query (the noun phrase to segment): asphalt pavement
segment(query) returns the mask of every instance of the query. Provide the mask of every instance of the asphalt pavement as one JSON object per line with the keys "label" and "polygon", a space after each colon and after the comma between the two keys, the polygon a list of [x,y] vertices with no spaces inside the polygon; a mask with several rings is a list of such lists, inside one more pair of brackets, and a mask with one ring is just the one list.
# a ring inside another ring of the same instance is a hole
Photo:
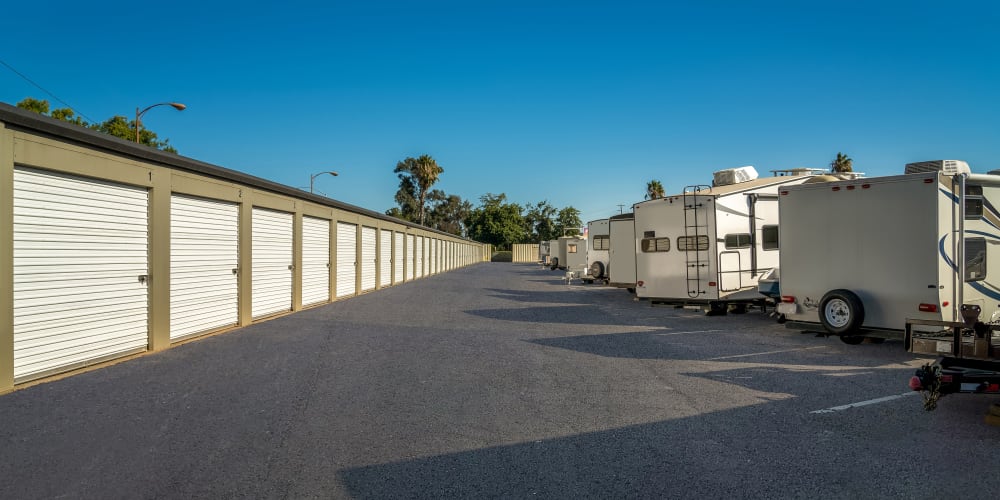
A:
{"label": "asphalt pavement", "polygon": [[786,329],[761,312],[712,318],[692,310],[652,306],[619,289],[563,282],[561,274],[535,265],[492,263],[476,265],[270,320],[109,366],[0,395],[0,498],[812,498],[986,498],[1000,491],[1000,429],[984,424],[983,417],[994,396],[951,395],[942,399],[936,412],[924,412],[919,394],[907,392],[907,379],[926,359],[906,353],[899,341],[849,346],[837,340]]}

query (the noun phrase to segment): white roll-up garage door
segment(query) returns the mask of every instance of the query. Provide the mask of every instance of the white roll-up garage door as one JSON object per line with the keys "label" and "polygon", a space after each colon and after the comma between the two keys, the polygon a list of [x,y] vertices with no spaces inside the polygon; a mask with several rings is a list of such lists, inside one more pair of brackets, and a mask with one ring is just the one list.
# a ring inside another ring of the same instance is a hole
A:
{"label": "white roll-up garage door", "polygon": [[202,332],[238,324],[238,290],[239,208],[236,203],[196,198],[174,194],[171,198],[170,221],[170,338],[174,340]]}
{"label": "white roll-up garage door", "polygon": [[404,264],[405,260],[404,249],[404,233],[395,232],[393,237],[395,244],[393,251],[393,269],[392,282],[394,285],[403,281]]}
{"label": "white roll-up garage door", "polygon": [[386,230],[380,230],[379,264],[380,270],[379,282],[380,287],[386,287],[392,285],[393,256],[392,241],[393,243],[392,231]]}
{"label": "white roll-up garage door", "polygon": [[259,317],[291,310],[292,299],[293,231],[293,214],[254,207],[252,211],[252,247],[251,251],[252,269],[252,317]]}
{"label": "white roll-up garage door", "polygon": [[148,344],[148,194],[147,189],[32,169],[16,167],[13,176],[13,332],[15,381],[22,381],[104,360],[145,350]]}
{"label": "white roll-up garage door", "polygon": [[327,302],[330,298],[330,221],[313,217],[303,216],[302,239],[302,304],[306,305]]}
{"label": "white roll-up garage door", "polygon": [[424,266],[425,242],[424,237],[418,235],[416,244],[415,269],[415,277],[420,278],[424,276]]}
{"label": "white roll-up garage door", "polygon": [[430,274],[436,274],[438,271],[438,240],[434,239],[430,239],[430,254],[431,256],[429,264]]}
{"label": "white roll-up garage door", "polygon": [[405,260],[406,258],[405,274],[407,282],[413,280],[415,276],[415,269],[416,239],[414,235],[406,235],[407,243],[405,251],[406,253]]}
{"label": "white roll-up garage door", "polygon": [[357,225],[338,222],[337,227],[337,257],[336,282],[337,298],[355,295],[357,280],[356,274],[357,240]]}
{"label": "white roll-up garage door", "polygon": [[362,226],[362,242],[361,269],[362,291],[368,291],[376,288],[377,250],[377,232],[376,228]]}

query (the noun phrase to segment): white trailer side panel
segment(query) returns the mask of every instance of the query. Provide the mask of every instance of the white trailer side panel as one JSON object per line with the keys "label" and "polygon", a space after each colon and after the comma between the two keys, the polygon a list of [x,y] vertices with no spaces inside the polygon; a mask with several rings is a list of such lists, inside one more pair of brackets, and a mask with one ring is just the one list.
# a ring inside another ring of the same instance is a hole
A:
{"label": "white trailer side panel", "polygon": [[237,203],[197,198],[174,194],[171,198],[170,245],[170,339],[175,340],[195,334],[229,326],[235,326],[238,322],[239,208]]}
{"label": "white trailer side panel", "polygon": [[610,242],[609,257],[609,281],[612,286],[634,288],[636,280],[636,254],[638,250],[635,234],[634,218],[611,219],[609,223]]}
{"label": "white trailer side panel", "polygon": [[146,277],[148,273],[148,191],[142,188],[16,166],[13,177],[13,313],[14,381],[23,381],[103,360],[145,350],[148,342],[148,298]]}

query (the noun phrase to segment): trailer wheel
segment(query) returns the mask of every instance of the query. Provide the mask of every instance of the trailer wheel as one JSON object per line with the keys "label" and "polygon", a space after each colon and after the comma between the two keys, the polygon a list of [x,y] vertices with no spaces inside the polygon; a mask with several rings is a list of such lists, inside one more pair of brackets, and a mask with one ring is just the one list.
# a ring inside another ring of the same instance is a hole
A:
{"label": "trailer wheel", "polygon": [[[842,340],[847,336],[853,336],[860,329],[864,319],[864,310],[861,300],[853,292],[843,289],[837,289],[826,293],[820,301],[819,312],[819,319],[826,330],[831,333],[842,336]],[[862,341],[864,337],[860,337]]]}
{"label": "trailer wheel", "polygon": [[604,276],[605,268],[604,264],[599,261],[595,261],[590,268],[590,274],[595,278],[601,278]]}
{"label": "trailer wheel", "polygon": [[558,262],[559,264],[559,260],[558,257],[555,257],[551,259],[551,263],[550,270],[555,270],[559,267]]}
{"label": "trailer wheel", "polygon": [[786,323],[787,321],[786,315],[784,314],[779,314],[777,317],[777,323],[782,324]]}

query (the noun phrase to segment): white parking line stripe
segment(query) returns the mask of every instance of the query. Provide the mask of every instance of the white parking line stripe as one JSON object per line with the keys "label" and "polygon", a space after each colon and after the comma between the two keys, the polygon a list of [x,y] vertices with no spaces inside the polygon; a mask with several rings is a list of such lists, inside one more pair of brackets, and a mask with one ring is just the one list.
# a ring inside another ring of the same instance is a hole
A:
{"label": "white parking line stripe", "polygon": [[718,360],[738,358],[756,356],[773,354],[780,353],[800,351],[816,349],[823,349],[828,346],[818,346],[816,347],[799,348],[793,349],[772,351],[766,352],[755,353],[736,355],[727,356],[712,358],[708,358],[709,361]]}
{"label": "white parking line stripe", "polygon": [[720,332],[724,330],[702,330],[700,331],[685,331],[677,332],[661,333],[657,335],[679,335],[684,334],[703,333],[707,333]]}
{"label": "white parking line stripe", "polygon": [[914,390],[906,393],[874,399],[866,401],[819,410],[809,412],[814,414],[831,413],[864,406],[890,401],[913,395],[920,394]]}

